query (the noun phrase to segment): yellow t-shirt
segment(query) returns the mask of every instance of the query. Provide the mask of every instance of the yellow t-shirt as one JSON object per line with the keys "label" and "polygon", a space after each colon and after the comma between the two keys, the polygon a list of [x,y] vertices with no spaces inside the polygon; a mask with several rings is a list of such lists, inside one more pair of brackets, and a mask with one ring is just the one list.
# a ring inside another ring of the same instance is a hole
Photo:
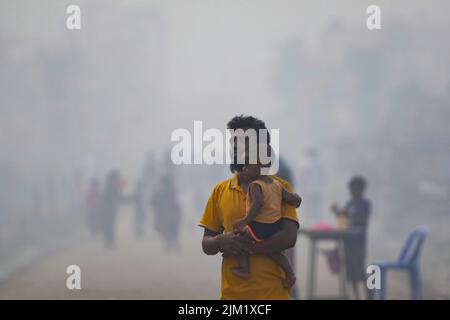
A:
{"label": "yellow t-shirt", "polygon": [[[258,300],[263,299],[289,299],[289,290],[283,287],[284,274],[281,268],[267,256],[263,255],[252,255],[250,258],[250,279],[242,279],[237,277],[230,272],[230,268],[236,266],[236,259],[232,257],[227,258],[223,258],[222,265],[221,294],[221,299],[234,299],[239,300],[254,299]],[[233,230],[233,222],[245,216],[246,212],[246,195],[238,183],[237,175],[233,175],[231,179],[225,180],[219,183],[214,187],[206,205],[204,212],[199,222],[199,226],[215,231],[219,233],[225,232],[229,232]],[[297,222],[297,214],[295,208],[284,203],[283,202],[281,214],[283,218],[287,218]],[[272,178],[277,179],[288,191],[292,191],[290,185],[285,181],[272,175]]]}

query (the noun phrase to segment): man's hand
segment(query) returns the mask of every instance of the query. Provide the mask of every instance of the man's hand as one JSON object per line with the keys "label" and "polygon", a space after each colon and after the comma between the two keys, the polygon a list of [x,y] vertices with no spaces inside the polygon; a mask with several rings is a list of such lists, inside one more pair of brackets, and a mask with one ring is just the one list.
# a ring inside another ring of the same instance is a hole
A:
{"label": "man's hand", "polygon": [[217,240],[220,248],[224,256],[228,256],[231,255],[235,256],[242,255],[248,255],[250,252],[250,246],[252,243],[252,241],[243,237],[238,233],[234,232],[227,232],[217,236]]}
{"label": "man's hand", "polygon": [[245,227],[246,227],[248,223],[246,219],[244,218],[242,219],[240,219],[234,222],[233,225],[234,231],[237,232],[241,233],[243,232]]}

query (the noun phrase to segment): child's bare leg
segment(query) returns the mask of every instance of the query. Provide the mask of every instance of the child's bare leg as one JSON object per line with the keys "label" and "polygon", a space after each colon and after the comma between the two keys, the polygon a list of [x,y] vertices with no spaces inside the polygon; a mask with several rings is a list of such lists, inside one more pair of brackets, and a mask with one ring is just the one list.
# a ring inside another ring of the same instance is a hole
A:
{"label": "child's bare leg", "polygon": [[[245,255],[241,256],[236,256],[235,259],[236,257],[238,263],[237,267],[230,268],[230,272],[237,276],[241,278],[248,279],[250,276],[249,260],[249,256]],[[247,232],[243,232],[241,235],[242,238],[251,239],[251,237]]]}
{"label": "child's bare leg", "polygon": [[285,273],[286,279],[285,277],[284,285],[286,288],[290,288],[294,285],[296,281],[296,277],[288,258],[283,252],[277,252],[279,253],[275,253],[269,254],[269,257],[275,261],[283,270]]}
{"label": "child's bare leg", "polygon": [[249,257],[247,256],[238,256],[236,257],[238,264],[238,266],[230,269],[231,273],[232,273],[236,276],[247,279],[250,275],[249,262]]}

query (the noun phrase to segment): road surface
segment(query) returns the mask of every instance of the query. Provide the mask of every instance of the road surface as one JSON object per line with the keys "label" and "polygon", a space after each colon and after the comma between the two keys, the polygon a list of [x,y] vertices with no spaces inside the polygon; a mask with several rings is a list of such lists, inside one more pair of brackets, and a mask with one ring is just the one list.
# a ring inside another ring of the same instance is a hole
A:
{"label": "road surface", "polygon": [[[184,226],[181,230],[181,249],[176,252],[166,252],[164,243],[149,226],[145,239],[136,239],[133,233],[131,212],[125,212],[120,215],[118,226],[117,248],[110,250],[104,248],[101,239],[91,237],[85,232],[83,236],[71,246],[38,261],[15,273],[0,285],[0,299],[215,299],[219,298],[220,272],[220,256],[206,256],[201,251],[201,240],[202,230],[196,226],[194,219],[184,222]],[[324,258],[319,258],[318,294],[332,295],[338,293],[337,278],[329,273]],[[306,271],[308,247],[305,239],[300,237],[296,248],[299,262],[296,269],[301,298],[305,298],[306,286]],[[81,269],[81,290],[70,290],[66,288],[66,280],[69,275],[65,273],[68,265],[78,265]],[[408,298],[404,289],[397,293],[391,294],[390,298]]]}

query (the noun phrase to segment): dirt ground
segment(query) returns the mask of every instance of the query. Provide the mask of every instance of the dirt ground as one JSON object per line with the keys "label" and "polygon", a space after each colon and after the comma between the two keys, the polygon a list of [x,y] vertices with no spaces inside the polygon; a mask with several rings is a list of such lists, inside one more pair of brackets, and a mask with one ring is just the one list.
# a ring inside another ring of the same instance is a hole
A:
{"label": "dirt ground", "polygon": [[[16,273],[9,279],[0,285],[0,299],[217,299],[219,295],[220,271],[220,256],[207,256],[202,253],[200,245],[202,230],[194,225],[193,221],[188,221],[182,229],[180,250],[176,252],[166,252],[164,244],[157,234],[148,232],[144,239],[136,239],[132,231],[131,214],[122,214],[119,221],[117,247],[114,251],[104,249],[101,241],[87,235],[68,249],[41,260]],[[301,298],[305,298],[306,286],[306,270],[308,247],[305,238],[299,238],[296,249],[298,282]],[[329,273],[324,260],[320,257],[319,264],[318,294],[333,295],[338,293],[337,278]],[[68,276],[65,272],[67,267],[74,264],[81,266],[81,290],[67,290],[66,281]],[[406,283],[408,278],[400,276],[390,281],[395,283],[390,286],[389,297],[396,299],[408,299]]]}
{"label": "dirt ground", "polygon": [[[220,263],[219,258],[215,259],[200,253],[201,230],[196,230],[195,237],[182,233],[182,244],[179,252],[165,252],[165,246],[155,233],[147,234],[144,239],[137,240],[132,232],[130,215],[122,215],[119,223],[117,245],[116,249],[110,250],[104,249],[100,239],[92,238],[86,234],[87,239],[83,239],[68,249],[55,255],[45,258],[17,273],[0,286],[0,299],[9,299],[123,299],[211,299],[218,296]],[[68,276],[65,272],[67,267],[74,264],[81,267],[81,290],[67,290],[66,285],[66,280]]]}

